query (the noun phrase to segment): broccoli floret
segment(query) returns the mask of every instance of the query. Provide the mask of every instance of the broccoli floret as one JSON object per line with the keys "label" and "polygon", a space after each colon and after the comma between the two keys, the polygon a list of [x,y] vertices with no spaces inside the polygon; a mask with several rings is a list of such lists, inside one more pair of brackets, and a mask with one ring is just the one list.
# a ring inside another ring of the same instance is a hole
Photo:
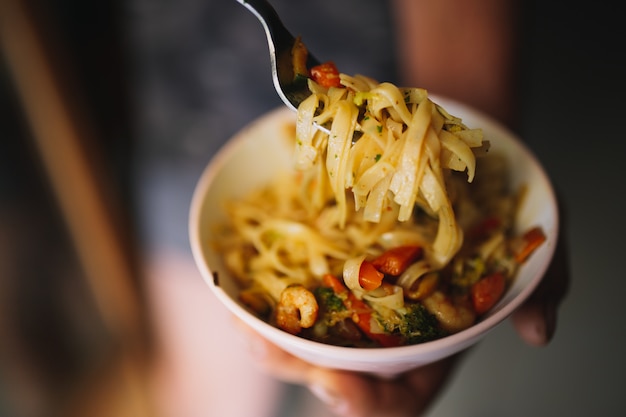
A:
{"label": "broccoli floret", "polygon": [[397,330],[406,340],[407,344],[413,344],[425,342],[443,337],[445,333],[440,327],[438,321],[435,316],[428,312],[422,304],[418,303],[407,303],[403,309]]}
{"label": "broccoli floret", "polygon": [[338,322],[346,318],[351,316],[351,312],[345,307],[343,299],[330,288],[326,287],[317,287],[313,292],[318,303],[319,307],[318,322],[326,326],[333,326]]}
{"label": "broccoli floret", "polygon": [[484,260],[478,256],[466,259],[462,262],[456,263],[452,275],[452,284],[459,290],[466,289],[479,280],[484,273],[486,266]]}
{"label": "broccoli floret", "polygon": [[344,307],[343,301],[340,297],[336,295],[332,288],[319,286],[314,290],[314,294],[317,300],[319,305],[323,307],[326,311],[331,312],[335,312],[345,310],[345,305]]}
{"label": "broccoli floret", "polygon": [[388,333],[401,336],[404,340],[404,344],[414,344],[421,343],[440,338],[448,334],[442,330],[436,317],[427,311],[425,307],[419,303],[406,303],[401,309],[394,309],[378,308],[375,317],[381,327]]}

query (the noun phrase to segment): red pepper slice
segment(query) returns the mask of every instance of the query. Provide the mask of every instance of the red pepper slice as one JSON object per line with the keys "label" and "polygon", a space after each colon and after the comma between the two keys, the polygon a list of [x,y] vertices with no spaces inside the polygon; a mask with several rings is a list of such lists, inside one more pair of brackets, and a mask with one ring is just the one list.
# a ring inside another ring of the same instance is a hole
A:
{"label": "red pepper slice", "polygon": [[392,248],[384,252],[371,262],[382,273],[394,276],[398,276],[408,268],[416,259],[422,255],[422,250],[421,246],[409,245]]}
{"label": "red pepper slice", "polygon": [[522,237],[523,244],[520,249],[516,252],[515,257],[516,262],[521,263],[525,261],[535,249],[536,249],[547,239],[543,231],[540,227],[534,227],[526,231]]}
{"label": "red pepper slice", "polygon": [[361,329],[369,339],[378,343],[382,346],[387,347],[399,346],[403,344],[403,339],[395,335],[384,333],[378,333],[372,332],[371,326],[372,314],[373,310],[364,302],[356,297],[338,278],[331,274],[325,274],[322,280],[323,285],[332,289],[337,295],[342,297],[344,305],[347,309],[353,312],[352,319],[357,326]]}
{"label": "red pepper slice", "polygon": [[380,272],[371,262],[365,260],[362,263],[359,272],[359,283],[364,290],[370,291],[380,287],[384,278],[384,273]]}
{"label": "red pepper slice", "polygon": [[492,216],[484,219],[471,229],[469,233],[469,237],[475,239],[479,239],[487,237],[491,233],[496,230],[500,227],[502,222],[498,217]]}
{"label": "red pepper slice", "polygon": [[310,69],[311,78],[320,85],[327,88],[334,87],[342,87],[340,81],[339,72],[337,68],[334,63],[329,61],[325,63],[315,66]]}
{"label": "red pepper slice", "polygon": [[478,315],[482,315],[491,309],[500,299],[504,293],[505,287],[505,278],[503,274],[499,272],[497,272],[484,277],[472,285],[470,293],[474,309]]}

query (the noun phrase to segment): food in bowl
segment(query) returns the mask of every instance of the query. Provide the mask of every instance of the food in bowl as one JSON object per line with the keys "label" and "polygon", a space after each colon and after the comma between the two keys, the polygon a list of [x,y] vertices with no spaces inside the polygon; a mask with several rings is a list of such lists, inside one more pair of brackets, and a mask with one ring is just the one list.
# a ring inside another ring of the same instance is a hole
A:
{"label": "food in bowl", "polygon": [[[402,89],[388,83],[380,84],[366,77],[340,75],[341,84],[325,86],[310,80],[312,95],[299,107],[296,121],[281,127],[290,129],[293,168],[272,173],[268,182],[260,182],[246,192],[219,202],[224,204],[226,216],[212,227],[210,244],[238,285],[237,299],[262,320],[293,335],[317,342],[344,347],[396,347],[432,341],[467,329],[489,314],[513,283],[519,267],[547,238],[540,224],[526,224],[523,230],[518,229],[518,208],[524,205],[525,184],[519,183],[511,189],[509,160],[491,151],[480,127],[471,129],[432,100],[424,89]],[[315,123],[329,128],[329,134],[313,129]]]}
{"label": "food in bowl", "polygon": [[318,366],[351,371],[371,373],[380,376],[391,377],[457,353],[480,341],[501,323],[527,299],[541,281],[553,255],[558,236],[558,215],[555,196],[549,178],[539,162],[519,138],[488,117],[467,106],[442,97],[433,97],[433,101],[439,103],[452,114],[459,115],[468,126],[480,126],[490,142],[490,155],[501,155],[509,168],[510,178],[502,180],[513,190],[525,187],[524,198],[519,201],[514,230],[520,233],[539,224],[547,239],[519,268],[511,285],[497,304],[470,328],[433,341],[391,348],[366,348],[346,347],[316,342],[284,331],[261,319],[239,300],[241,287],[226,266],[223,254],[217,251],[214,243],[217,237],[215,227],[228,221],[223,202],[239,199],[265,186],[275,179],[293,172],[294,140],[293,126],[296,120],[294,113],[285,107],[281,107],[261,116],[243,128],[230,139],[209,162],[198,181],[191,203],[189,221],[190,244],[195,262],[210,291],[218,302],[238,319],[270,342],[301,359]]}

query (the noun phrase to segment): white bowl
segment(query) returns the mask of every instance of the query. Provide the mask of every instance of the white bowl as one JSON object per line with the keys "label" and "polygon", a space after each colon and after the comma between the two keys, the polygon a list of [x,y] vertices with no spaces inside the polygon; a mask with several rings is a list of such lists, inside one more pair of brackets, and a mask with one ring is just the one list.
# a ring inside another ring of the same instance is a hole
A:
{"label": "white bowl", "polygon": [[285,108],[277,109],[261,117],[235,135],[212,159],[201,176],[192,200],[189,227],[191,246],[196,263],[208,285],[218,298],[231,312],[273,343],[294,355],[318,366],[390,376],[433,362],[461,351],[474,344],[505,319],[528,298],[542,278],[551,260],[557,242],[558,228],[558,216],[556,199],[549,179],[536,158],[512,133],[481,113],[456,102],[434,97],[433,101],[443,106],[449,113],[462,118],[464,123],[470,127],[481,127],[494,152],[501,152],[508,158],[512,173],[512,185],[527,184],[529,192],[517,219],[517,227],[521,230],[538,225],[542,227],[547,238],[545,242],[520,269],[512,286],[497,305],[480,321],[466,330],[434,341],[401,347],[369,348],[338,347],[308,340],[289,334],[257,318],[236,300],[239,290],[224,265],[219,255],[210,246],[212,227],[226,219],[221,207],[224,200],[243,195],[267,182],[280,171],[291,169],[293,148],[290,144],[289,133],[285,126],[295,121],[295,114]]}

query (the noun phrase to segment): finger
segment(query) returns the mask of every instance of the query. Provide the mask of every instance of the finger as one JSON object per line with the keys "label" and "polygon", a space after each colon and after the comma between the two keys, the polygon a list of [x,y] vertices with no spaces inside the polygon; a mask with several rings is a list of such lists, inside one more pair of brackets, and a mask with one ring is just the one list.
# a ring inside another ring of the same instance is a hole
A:
{"label": "finger", "polygon": [[531,296],[512,316],[513,325],[521,338],[531,346],[542,346],[548,344],[554,336],[557,325],[558,308],[567,293],[569,281],[566,258],[562,249],[557,248],[553,262],[539,286]]}
{"label": "finger", "polygon": [[328,369],[314,366],[280,349],[259,335],[243,323],[239,322],[241,330],[255,364],[263,372],[285,382],[308,386],[311,392],[339,417],[398,417],[419,415],[428,407],[442,388],[457,359],[458,355],[411,371],[395,379],[383,379],[360,373]]}
{"label": "finger", "polygon": [[556,307],[552,304],[532,303],[528,303],[519,308],[512,316],[512,322],[519,336],[528,344],[532,346],[543,346],[549,343],[553,337],[556,329],[557,313]]}
{"label": "finger", "polygon": [[297,384],[306,384],[308,375],[313,366],[281,349],[261,336],[247,325],[240,321],[236,321],[243,337],[247,349],[252,359],[255,366],[263,372],[285,382]]}
{"label": "finger", "polygon": [[[553,259],[541,283],[531,296],[512,316],[513,325],[520,336],[526,343],[535,346],[543,346],[550,342],[556,330],[557,324],[558,309],[569,289],[570,279],[570,273],[566,231],[565,227],[562,227]],[[561,225],[565,224],[563,212],[561,210]]]}
{"label": "finger", "polygon": [[284,382],[301,385],[309,387],[310,391],[338,416],[348,416],[353,417],[366,416],[364,407],[365,401],[372,396],[374,389],[373,383],[368,376],[362,374],[333,370],[314,366],[286,352],[260,336],[245,326],[243,328],[250,352],[257,367],[263,372]]}
{"label": "finger", "polygon": [[420,415],[433,401],[445,384],[456,362],[457,357],[451,357],[406,373],[395,379],[387,379],[361,374],[316,368],[311,371],[309,387],[314,394],[324,402],[334,411],[337,416],[346,417],[404,417]]}
{"label": "finger", "polygon": [[369,415],[366,408],[375,393],[371,377],[361,374],[317,368],[312,370],[309,374],[309,380],[307,385],[312,393],[326,405],[337,417],[365,417]]}

